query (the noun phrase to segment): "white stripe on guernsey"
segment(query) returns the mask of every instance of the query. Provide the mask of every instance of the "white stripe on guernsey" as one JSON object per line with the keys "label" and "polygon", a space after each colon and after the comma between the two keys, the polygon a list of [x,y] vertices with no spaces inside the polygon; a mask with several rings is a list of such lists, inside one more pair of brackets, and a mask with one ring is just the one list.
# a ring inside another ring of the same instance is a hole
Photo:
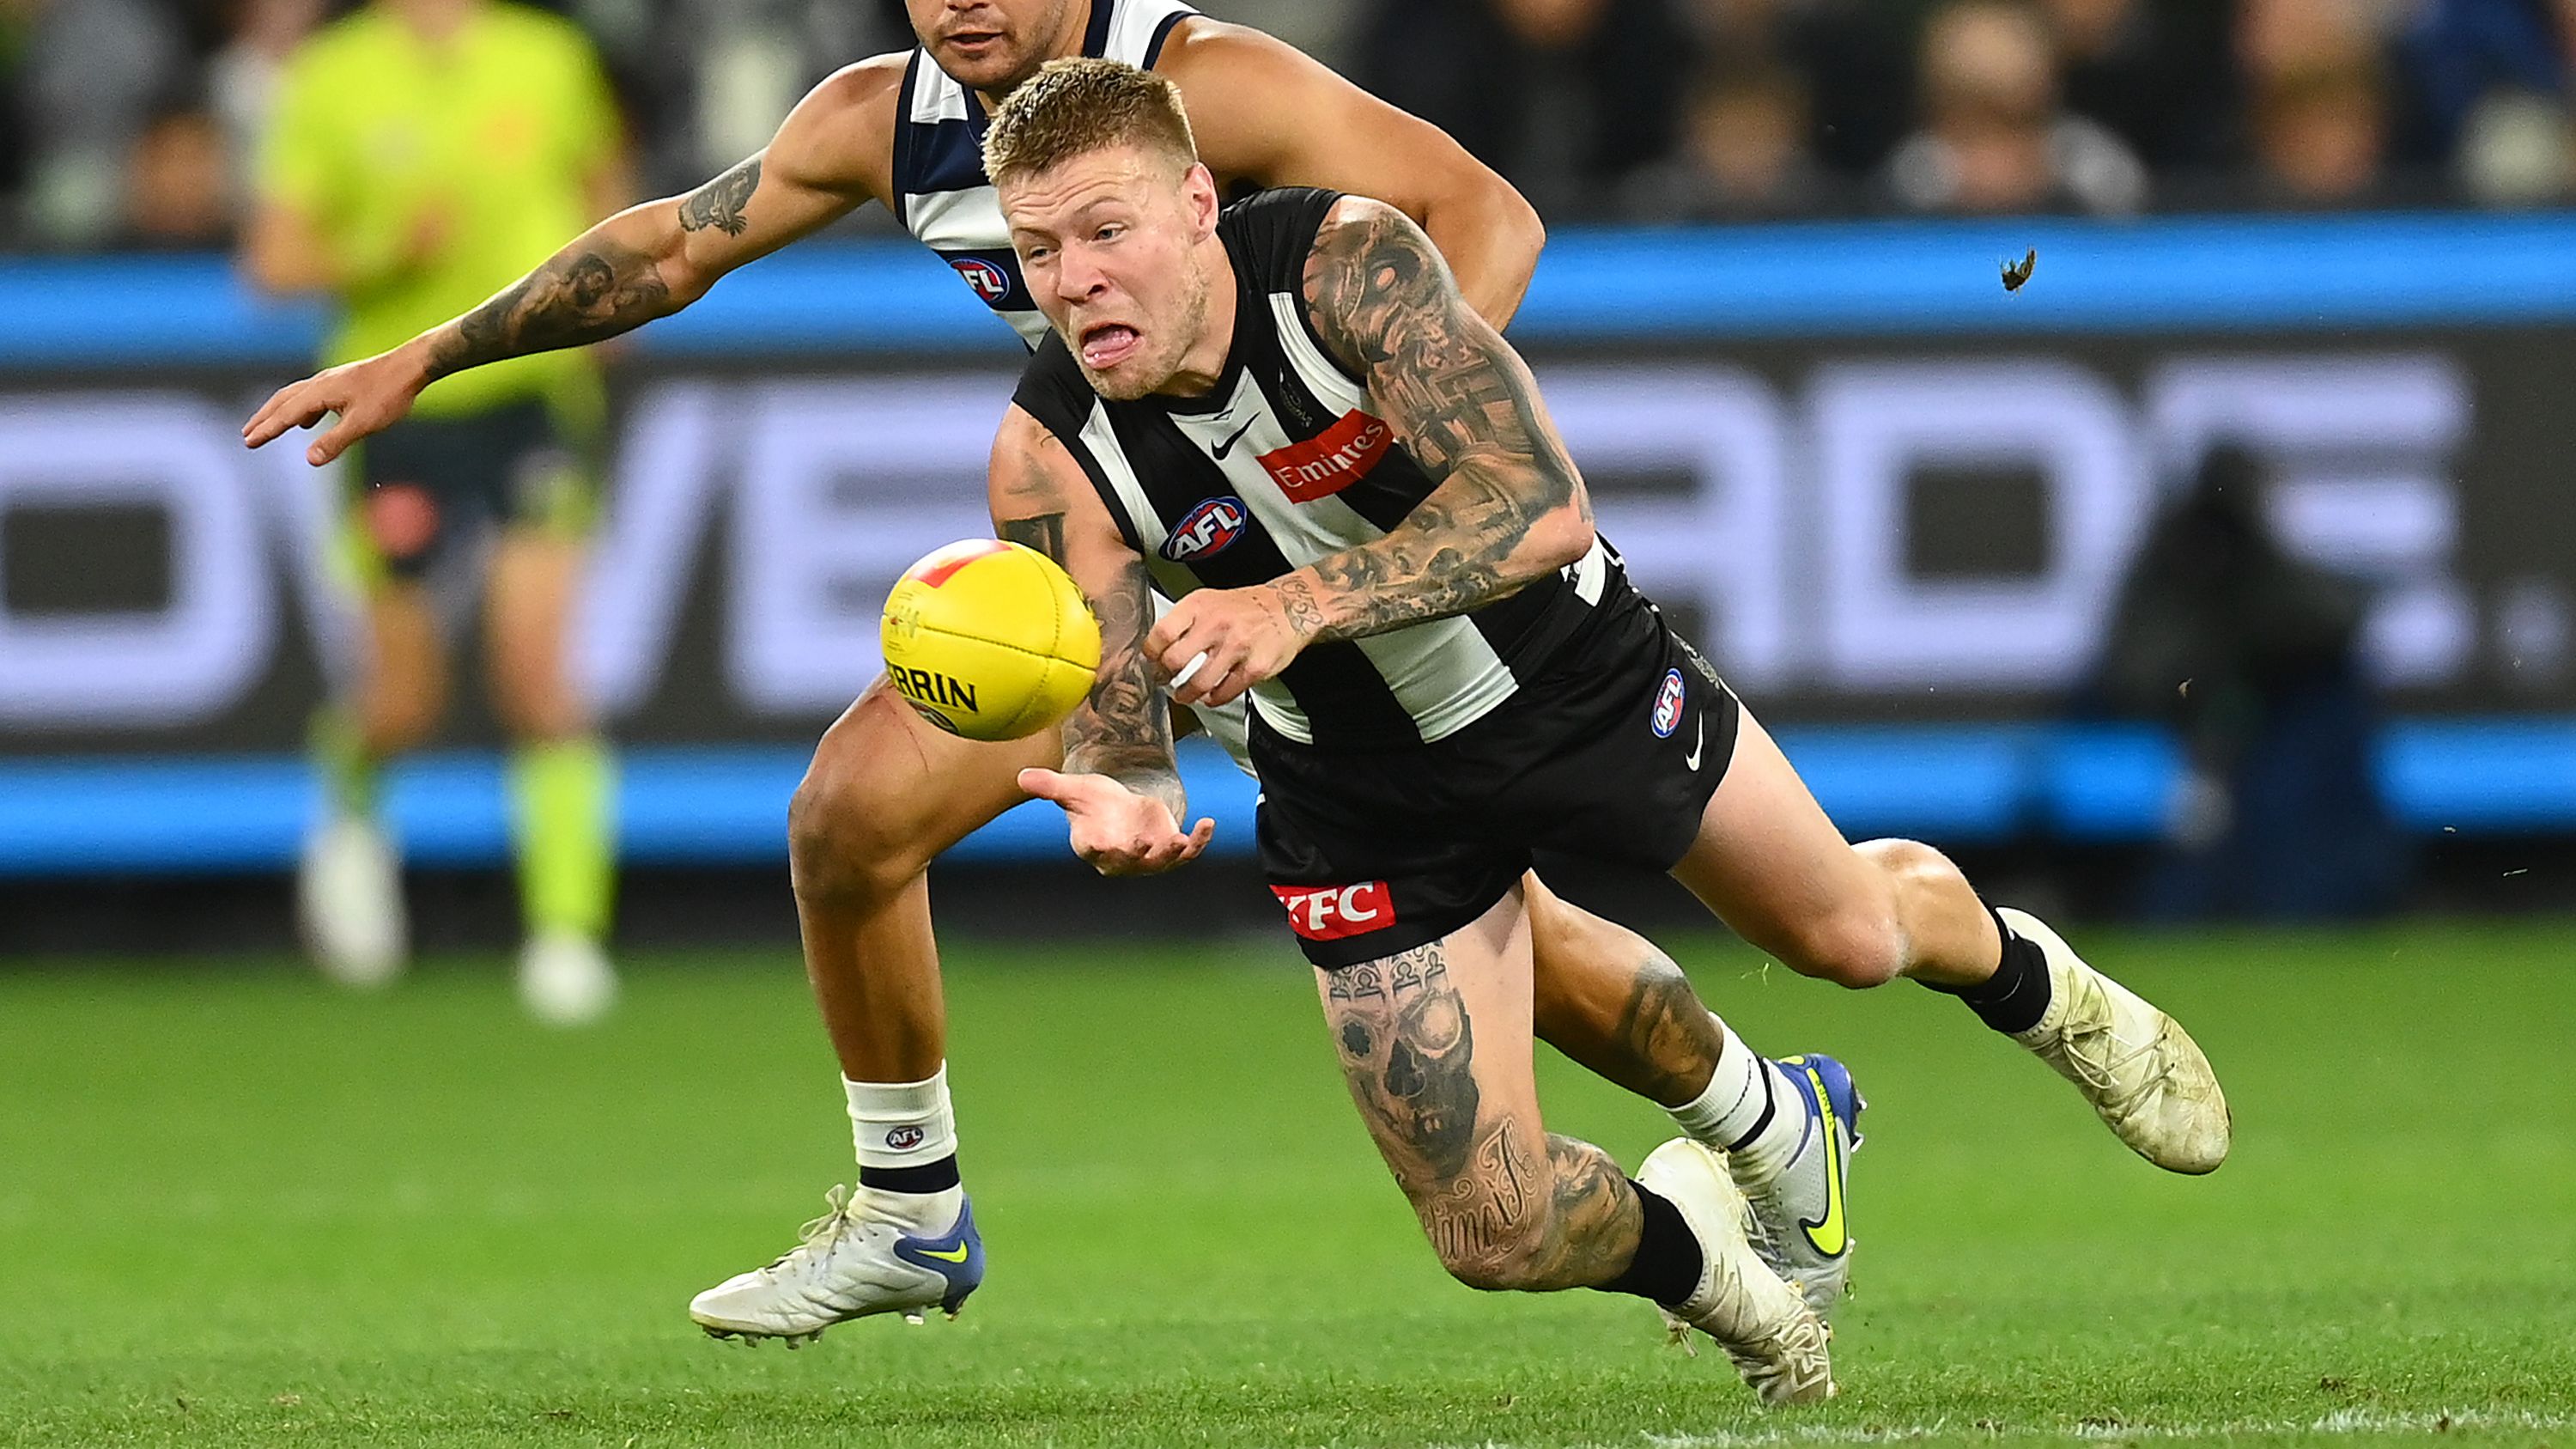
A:
{"label": "white stripe on guernsey", "polygon": [[1365,389],[1323,353],[1309,333],[1305,319],[1305,299],[1296,293],[1276,292],[1268,297],[1286,358],[1300,379],[1321,401],[1338,412],[1365,411],[1369,400]]}
{"label": "white stripe on guernsey", "polygon": [[[1079,433],[1080,439],[1102,471],[1136,531],[1148,567],[1170,592],[1184,592],[1194,583],[1188,574],[1166,563],[1161,552],[1169,533],[1119,444],[1103,403],[1097,399]],[[1164,577],[1167,568],[1173,571],[1170,580]]]}
{"label": "white stripe on guernsey", "polygon": [[[1352,546],[1383,537],[1385,532],[1334,495],[1303,503],[1291,502],[1259,460],[1261,454],[1287,445],[1288,435],[1269,411],[1263,392],[1248,372],[1241,376],[1226,410],[1209,415],[1172,415],[1174,423],[1214,461],[1292,568],[1308,565]],[[1467,619],[1452,617],[1355,640],[1427,741],[1440,739],[1477,720],[1515,692],[1518,682],[1478,629]],[[1263,686],[1255,691],[1256,705],[1282,733],[1301,742],[1311,742],[1311,728],[1282,686]],[[1214,458],[1214,446],[1240,428],[1242,433],[1224,459]],[[1294,716],[1293,729],[1281,716]]]}
{"label": "white stripe on guernsey", "polygon": [[915,82],[909,108],[909,120],[921,124],[932,124],[944,120],[964,120],[967,116],[964,88],[945,73],[925,51],[918,51],[914,69]]}
{"label": "white stripe on guernsey", "polygon": [[1144,63],[1144,53],[1158,25],[1173,14],[1193,14],[1191,7],[1168,0],[1118,0],[1104,48],[1108,56],[1139,66]]}
{"label": "white stripe on guernsey", "polygon": [[915,236],[931,247],[952,250],[1008,250],[1008,229],[994,188],[986,185],[961,190],[911,193],[906,200],[906,218]]}

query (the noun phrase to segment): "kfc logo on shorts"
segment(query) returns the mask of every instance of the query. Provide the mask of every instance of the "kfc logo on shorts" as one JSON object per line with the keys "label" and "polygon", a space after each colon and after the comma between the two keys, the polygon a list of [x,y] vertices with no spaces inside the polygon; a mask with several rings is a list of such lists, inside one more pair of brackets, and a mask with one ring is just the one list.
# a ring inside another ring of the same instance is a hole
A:
{"label": "kfc logo on shorts", "polygon": [[949,260],[953,268],[987,304],[998,304],[1011,292],[1011,279],[1003,269],[992,261],[977,257],[957,257]]}
{"label": "kfc logo on shorts", "polygon": [[1674,733],[1682,716],[1685,696],[1684,678],[1678,669],[1668,671],[1658,692],[1650,719],[1651,726],[1657,738],[1668,738]]}
{"label": "kfc logo on shorts", "polygon": [[890,1149],[899,1151],[912,1149],[922,1144],[926,1137],[925,1129],[916,1125],[905,1125],[890,1129],[885,1135],[885,1145]]}
{"label": "kfc logo on shorts", "polygon": [[1258,461],[1292,502],[1303,503],[1334,495],[1368,475],[1392,444],[1392,429],[1382,419],[1354,410],[1315,437],[1260,456]]}
{"label": "kfc logo on shorts", "polygon": [[1243,535],[1249,515],[1242,500],[1233,495],[1206,500],[1195,506],[1173,529],[1159,551],[1167,560],[1181,563],[1223,551]]}
{"label": "kfc logo on shorts", "polygon": [[1345,886],[1271,886],[1286,911],[1292,930],[1309,940],[1335,940],[1376,931],[1394,925],[1396,920],[1387,882],[1381,880]]}

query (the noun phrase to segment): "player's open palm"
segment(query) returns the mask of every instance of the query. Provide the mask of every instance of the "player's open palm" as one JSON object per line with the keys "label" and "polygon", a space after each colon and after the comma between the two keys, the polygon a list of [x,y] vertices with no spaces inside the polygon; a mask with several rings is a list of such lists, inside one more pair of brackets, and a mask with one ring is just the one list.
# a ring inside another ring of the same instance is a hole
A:
{"label": "player's open palm", "polygon": [[257,449],[293,428],[311,428],[330,415],[337,418],[307,449],[307,461],[318,468],[334,460],[355,443],[403,419],[426,381],[423,370],[404,348],[332,368],[279,390],[247,422],[242,433],[247,446]]}
{"label": "player's open palm", "polygon": [[1187,836],[1181,833],[1171,808],[1164,801],[1136,791],[1110,776],[1031,768],[1020,772],[1017,783],[1032,796],[1058,804],[1068,817],[1074,852],[1106,877],[1163,873],[1198,857],[1212,838],[1215,822],[1203,817]]}

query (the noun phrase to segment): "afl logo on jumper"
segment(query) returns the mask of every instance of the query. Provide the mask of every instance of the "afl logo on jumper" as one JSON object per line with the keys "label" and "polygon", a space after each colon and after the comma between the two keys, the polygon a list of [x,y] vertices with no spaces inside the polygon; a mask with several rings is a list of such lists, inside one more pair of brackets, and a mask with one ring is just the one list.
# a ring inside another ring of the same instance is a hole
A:
{"label": "afl logo on jumper", "polygon": [[1668,670],[1657,695],[1649,722],[1657,738],[1669,738],[1675,731],[1682,715],[1685,696],[1685,687],[1682,675],[1678,669]]}
{"label": "afl logo on jumper", "polygon": [[1160,551],[1166,559],[1180,564],[1223,551],[1244,533],[1248,517],[1245,506],[1238,497],[1225,496],[1206,500],[1195,506],[1173,529]]}
{"label": "afl logo on jumper", "polygon": [[997,304],[1011,292],[1011,279],[1002,268],[990,260],[970,256],[950,258],[950,265],[987,304]]}

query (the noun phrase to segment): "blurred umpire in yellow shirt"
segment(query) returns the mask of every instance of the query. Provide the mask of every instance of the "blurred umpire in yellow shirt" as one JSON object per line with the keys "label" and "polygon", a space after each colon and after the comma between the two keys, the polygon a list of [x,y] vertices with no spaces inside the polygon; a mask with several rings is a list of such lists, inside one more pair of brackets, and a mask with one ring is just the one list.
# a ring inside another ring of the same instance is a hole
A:
{"label": "blurred umpire in yellow shirt", "polygon": [[[611,763],[571,674],[568,631],[594,499],[590,465],[605,406],[597,362],[587,351],[554,351],[455,374],[426,389],[410,419],[366,442],[349,474],[345,557],[365,602],[368,649],[345,694],[317,719],[313,741],[328,811],[307,844],[299,893],[306,937],[322,967],[344,982],[380,984],[401,971],[407,946],[397,861],[375,817],[379,765],[428,739],[446,710],[449,667],[440,601],[479,575],[489,699],[515,745],[510,774],[513,828],[528,935],[518,974],[524,999],[541,1018],[566,1024],[596,1017],[614,997],[615,979],[602,947],[612,895]],[[625,204],[621,124],[593,48],[571,23],[503,0],[376,0],[314,35],[287,63],[256,167],[256,201],[243,262],[263,290],[328,293],[342,309],[324,364],[372,355],[468,309],[545,261],[565,237]]]}

